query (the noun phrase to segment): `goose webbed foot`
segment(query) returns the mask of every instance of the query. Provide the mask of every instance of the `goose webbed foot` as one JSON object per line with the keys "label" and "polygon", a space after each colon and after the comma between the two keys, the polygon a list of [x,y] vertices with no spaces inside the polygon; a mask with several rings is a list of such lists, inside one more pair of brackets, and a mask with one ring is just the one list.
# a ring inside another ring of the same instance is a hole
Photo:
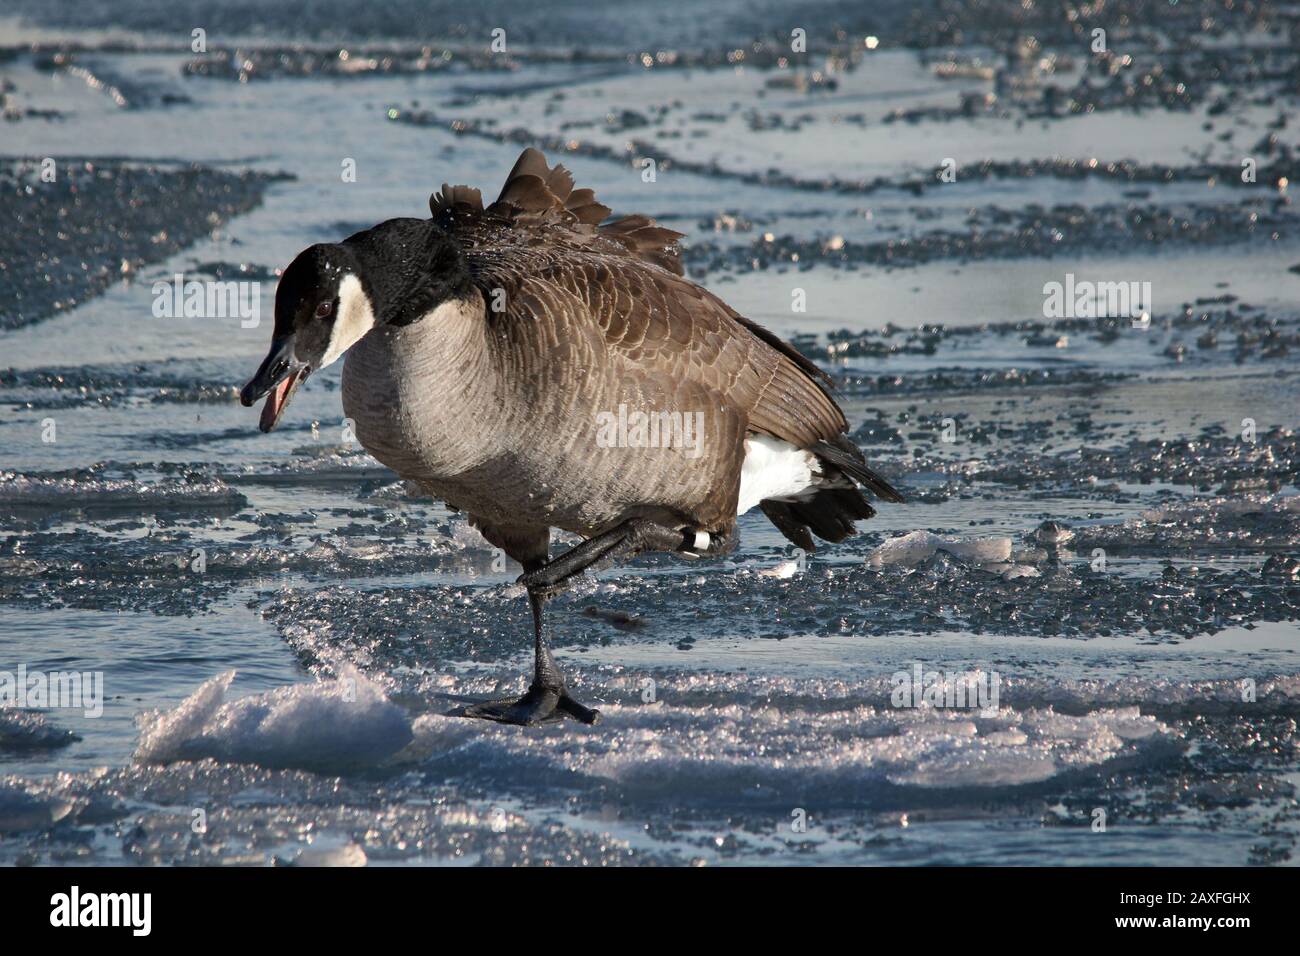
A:
{"label": "goose webbed foot", "polygon": [[526,693],[518,699],[506,699],[467,706],[462,712],[462,716],[524,726],[531,726],[558,721],[567,717],[589,726],[599,722],[601,712],[587,707],[573,699],[564,687],[546,686],[535,681]]}
{"label": "goose webbed foot", "polygon": [[527,692],[521,698],[492,701],[469,705],[456,713],[461,716],[524,726],[533,726],[559,720],[567,717],[587,725],[595,724],[600,719],[600,713],[576,701],[569,695],[566,682],[554,659],[543,630],[542,613],[545,596],[530,589],[529,600],[533,618],[535,646],[534,678]]}

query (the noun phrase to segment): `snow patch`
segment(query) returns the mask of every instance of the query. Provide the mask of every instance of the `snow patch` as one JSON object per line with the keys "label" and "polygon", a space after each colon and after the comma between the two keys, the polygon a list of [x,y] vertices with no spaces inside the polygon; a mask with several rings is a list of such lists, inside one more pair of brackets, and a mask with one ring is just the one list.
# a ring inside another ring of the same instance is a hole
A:
{"label": "snow patch", "polygon": [[351,667],[343,667],[336,681],[293,685],[231,701],[225,700],[236,672],[229,671],[210,680],[172,711],[144,713],[139,719],[141,737],[135,757],[138,762],[159,764],[208,758],[235,763],[250,763],[275,769],[347,770],[381,765],[407,745],[413,738],[410,721],[403,710],[389,701],[379,686]]}

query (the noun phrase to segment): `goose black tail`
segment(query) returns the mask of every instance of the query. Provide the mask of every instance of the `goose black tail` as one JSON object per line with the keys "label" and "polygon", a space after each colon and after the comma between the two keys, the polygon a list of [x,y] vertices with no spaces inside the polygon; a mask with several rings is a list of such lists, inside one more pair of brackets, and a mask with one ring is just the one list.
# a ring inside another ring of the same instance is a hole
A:
{"label": "goose black tail", "polygon": [[808,449],[824,461],[831,464],[848,475],[879,499],[894,503],[903,503],[906,499],[885,480],[870,469],[861,451],[845,435],[837,435],[833,442],[822,440]]}
{"label": "goose black tail", "polygon": [[822,461],[824,475],[832,480],[842,475],[850,477],[862,487],[851,487],[848,483],[822,489],[805,500],[765,500],[760,503],[761,510],[786,538],[806,552],[816,551],[812,535],[833,543],[838,543],[855,533],[854,521],[872,518],[877,512],[863,493],[864,488],[880,500],[901,503],[905,500],[896,489],[869,468],[860,450],[844,436],[838,436],[835,442],[820,441],[809,449]]}

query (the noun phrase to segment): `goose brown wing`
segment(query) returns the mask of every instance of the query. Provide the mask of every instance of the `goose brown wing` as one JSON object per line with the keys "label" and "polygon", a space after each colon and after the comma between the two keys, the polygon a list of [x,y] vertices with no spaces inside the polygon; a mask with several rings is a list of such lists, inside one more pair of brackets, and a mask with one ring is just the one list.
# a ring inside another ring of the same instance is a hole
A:
{"label": "goose brown wing", "polygon": [[461,242],[469,260],[472,275],[489,302],[503,301],[506,309],[495,321],[550,321],[555,335],[563,335],[566,321],[598,325],[609,348],[627,358],[640,374],[666,376],[697,384],[746,415],[748,430],[765,433],[802,447],[838,437],[847,428],[844,416],[828,392],[828,379],[809,359],[683,276],[676,233],[639,214],[600,225],[609,213],[589,189],[574,189],[573,177],[563,166],[549,167],[540,151],[524,150],[496,201],[484,208],[478,189],[446,185],[429,203],[435,219]]}
{"label": "goose brown wing", "polygon": [[725,403],[744,413],[749,430],[769,434],[802,448],[844,432],[847,423],[820,381],[765,334],[761,334],[712,294],[685,279],[637,261],[577,256],[572,260],[550,266],[525,282],[533,289],[544,283],[583,298],[586,306],[586,320],[599,324],[609,348],[631,360],[642,373],[696,383]]}

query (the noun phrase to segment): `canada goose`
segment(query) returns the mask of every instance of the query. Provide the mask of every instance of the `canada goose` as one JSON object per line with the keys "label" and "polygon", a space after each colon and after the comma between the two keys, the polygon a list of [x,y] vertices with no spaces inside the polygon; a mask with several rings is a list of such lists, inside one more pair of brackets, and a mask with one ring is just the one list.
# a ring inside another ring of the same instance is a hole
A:
{"label": "canada goose", "polygon": [[[648,550],[713,557],[734,547],[736,517],[757,505],[794,545],[813,552],[812,534],[835,543],[854,533],[854,521],[875,514],[861,488],[889,502],[903,500],[845,435],[847,420],[829,393],[829,378],[796,350],[684,277],[676,242],[682,236],[639,214],[610,221],[590,189],[575,189],[571,173],[528,148],[515,164],[497,201],[484,208],[478,189],[446,185],[430,199],[432,219],[393,219],[334,244],[315,244],[297,256],[279,280],[271,351],[240,396],[246,407],[268,394],[259,427],[269,432],[306,376],[346,355],[341,401],[359,442],[378,460],[467,515],[485,538],[521,564],[534,622],[535,672],[529,691],[521,699],[470,705],[463,715],[528,725],[562,715],[593,724],[600,714],[570,698],[543,629],[543,602],[580,577]],[[552,527],[576,533],[586,541],[548,561]]]}

